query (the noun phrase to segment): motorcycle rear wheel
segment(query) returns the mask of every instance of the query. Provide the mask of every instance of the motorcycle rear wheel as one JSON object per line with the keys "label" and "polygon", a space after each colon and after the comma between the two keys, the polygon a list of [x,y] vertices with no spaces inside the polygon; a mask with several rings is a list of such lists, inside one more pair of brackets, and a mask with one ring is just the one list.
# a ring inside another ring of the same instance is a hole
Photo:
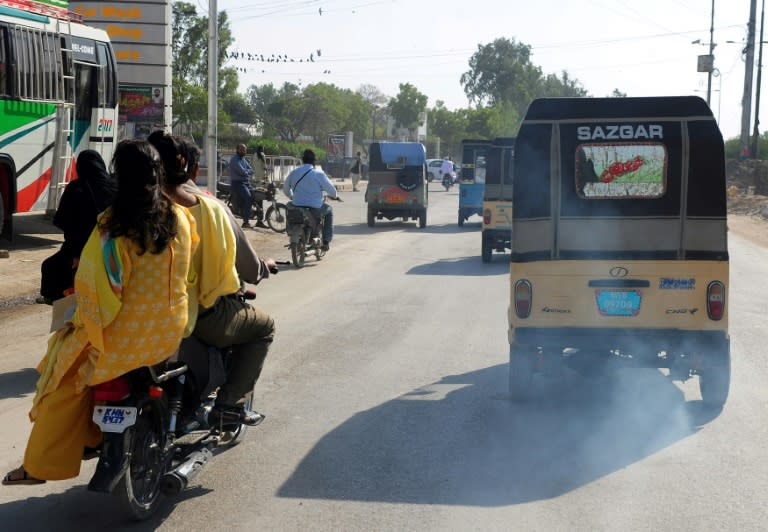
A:
{"label": "motorcycle rear wheel", "polygon": [[132,430],[130,461],[126,472],[115,488],[114,493],[119,499],[121,507],[135,520],[145,520],[152,516],[160,505],[164,497],[160,489],[166,463],[163,451],[165,445],[163,433],[163,422],[159,413],[158,404],[148,403],[141,408],[135,425],[127,430]]}
{"label": "motorcycle rear wheel", "polygon": [[306,244],[305,246],[304,236],[300,236],[297,242],[290,243],[290,247],[292,258],[292,262],[296,268],[302,268],[304,264],[306,255],[305,250]]}
{"label": "motorcycle rear wheel", "polygon": [[287,221],[287,207],[281,203],[276,203],[270,206],[266,211],[265,218],[267,224],[274,232],[283,233],[286,231]]}

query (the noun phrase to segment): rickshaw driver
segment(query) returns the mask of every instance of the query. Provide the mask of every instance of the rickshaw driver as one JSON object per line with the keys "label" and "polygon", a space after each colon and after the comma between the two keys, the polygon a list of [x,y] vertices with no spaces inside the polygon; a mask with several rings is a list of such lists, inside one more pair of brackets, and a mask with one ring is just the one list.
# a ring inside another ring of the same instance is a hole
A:
{"label": "rickshaw driver", "polygon": [[283,187],[284,194],[293,200],[294,206],[311,208],[314,215],[324,218],[322,250],[327,252],[330,248],[330,243],[333,237],[333,208],[325,202],[323,196],[324,191],[331,200],[340,200],[335,187],[323,171],[315,169],[316,155],[312,150],[308,149],[303,152],[302,159],[303,165],[293,170],[287,177]]}

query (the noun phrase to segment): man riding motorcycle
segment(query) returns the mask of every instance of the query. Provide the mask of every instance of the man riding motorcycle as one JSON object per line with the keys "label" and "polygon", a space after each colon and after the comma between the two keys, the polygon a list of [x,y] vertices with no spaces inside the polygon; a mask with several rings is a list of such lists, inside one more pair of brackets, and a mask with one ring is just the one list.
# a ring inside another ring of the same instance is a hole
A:
{"label": "man riding motorcycle", "polygon": [[156,146],[166,167],[166,185],[163,190],[175,202],[189,209],[197,222],[197,231],[200,236],[199,251],[193,258],[198,283],[199,306],[195,307],[190,297],[190,328],[193,335],[205,344],[221,349],[232,347],[233,354],[225,382],[219,390],[214,408],[208,420],[212,423],[257,425],[264,419],[264,415],[244,408],[245,396],[250,393],[259,377],[275,332],[274,320],[265,312],[252,306],[242,298],[241,280],[255,284],[269,276],[270,270],[276,271],[276,262],[271,258],[263,260],[258,257],[232,215],[220,201],[204,193],[194,185],[199,159],[199,148],[178,141],[158,130],[147,139]]}
{"label": "man riding motorcycle", "polygon": [[323,233],[322,237],[323,243],[322,250],[327,252],[330,248],[330,243],[333,237],[333,211],[330,205],[324,202],[323,191],[327,194],[330,199],[336,200],[340,199],[334,186],[323,171],[315,169],[316,156],[312,150],[308,149],[303,152],[302,159],[303,165],[293,170],[288,176],[283,187],[284,193],[293,200],[295,206],[312,208],[316,214],[324,219]]}

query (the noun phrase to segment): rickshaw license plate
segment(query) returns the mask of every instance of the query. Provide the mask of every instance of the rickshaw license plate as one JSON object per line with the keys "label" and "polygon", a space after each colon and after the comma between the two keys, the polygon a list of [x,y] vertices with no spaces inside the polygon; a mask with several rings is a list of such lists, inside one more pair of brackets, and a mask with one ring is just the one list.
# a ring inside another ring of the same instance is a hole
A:
{"label": "rickshaw license plate", "polygon": [[135,424],[137,416],[137,407],[131,407],[101,406],[95,406],[93,416],[93,421],[101,428],[102,432],[121,433],[127,428]]}
{"label": "rickshaw license plate", "polygon": [[622,290],[618,291],[608,290],[603,291],[597,291],[596,296],[598,309],[601,315],[608,316],[634,316],[639,313],[641,300],[641,294],[635,290]]}
{"label": "rickshaw license plate", "polygon": [[392,188],[393,189],[388,189],[382,194],[384,202],[394,204],[398,204],[405,203],[408,198],[408,194],[405,192],[398,189]]}

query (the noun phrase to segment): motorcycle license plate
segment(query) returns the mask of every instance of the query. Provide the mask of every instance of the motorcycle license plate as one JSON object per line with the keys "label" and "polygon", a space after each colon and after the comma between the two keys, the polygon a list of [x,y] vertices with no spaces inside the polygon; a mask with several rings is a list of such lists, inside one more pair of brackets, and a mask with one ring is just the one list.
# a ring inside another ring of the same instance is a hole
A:
{"label": "motorcycle license plate", "polygon": [[95,406],[93,416],[93,421],[101,428],[102,432],[121,433],[127,428],[135,424],[137,416],[137,407]]}

